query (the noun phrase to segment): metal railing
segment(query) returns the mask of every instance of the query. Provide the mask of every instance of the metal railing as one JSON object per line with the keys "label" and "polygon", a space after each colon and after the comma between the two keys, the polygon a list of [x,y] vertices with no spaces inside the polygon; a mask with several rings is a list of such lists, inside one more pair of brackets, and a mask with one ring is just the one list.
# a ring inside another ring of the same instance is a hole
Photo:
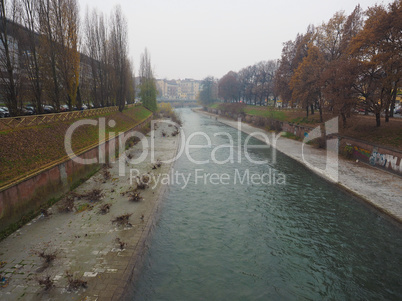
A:
{"label": "metal railing", "polygon": [[[0,120],[0,131],[5,130],[14,129],[52,123],[57,122],[62,122],[77,119],[89,117],[113,112],[118,111],[117,105],[112,107],[108,107],[92,109],[76,111],[57,113],[38,115],[20,116],[16,117],[2,118]],[[130,105],[127,107],[131,107]]]}

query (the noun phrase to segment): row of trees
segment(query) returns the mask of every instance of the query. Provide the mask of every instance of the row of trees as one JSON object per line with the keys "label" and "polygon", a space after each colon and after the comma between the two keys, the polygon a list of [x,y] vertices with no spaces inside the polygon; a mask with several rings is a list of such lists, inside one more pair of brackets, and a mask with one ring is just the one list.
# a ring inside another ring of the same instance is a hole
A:
{"label": "row of trees", "polygon": [[77,3],[72,0],[59,1],[41,0],[16,0],[10,1],[0,0],[1,35],[0,69],[1,90],[3,98],[12,115],[17,115],[19,110],[22,106],[23,100],[27,98],[32,99],[39,112],[43,109],[41,105],[45,96],[53,101],[54,105],[59,107],[61,100],[69,104],[75,103],[78,89],[79,75],[78,35],[79,15]]}
{"label": "row of trees", "polygon": [[388,5],[376,5],[364,11],[358,5],[348,17],[344,12],[338,12],[327,22],[318,27],[310,25],[305,34],[298,34],[295,40],[285,42],[280,60],[263,62],[245,68],[236,73],[231,71],[219,80],[219,97],[225,101],[240,101],[248,103],[263,104],[267,99],[280,97],[284,105],[304,107],[307,115],[314,114],[314,110],[318,110],[322,121],[324,110],[341,116],[345,126],[352,109],[361,109],[375,114],[377,127],[381,124],[381,114],[385,114],[386,122],[393,114],[398,89],[401,85],[402,67],[402,0],[397,0]]}
{"label": "row of trees", "polygon": [[[135,99],[135,80],[133,64],[128,55],[128,39],[127,22],[119,6],[115,7],[108,18],[95,10],[86,13],[85,23],[81,27],[77,0],[0,0],[0,94],[12,116],[19,115],[26,102],[31,102],[38,113],[43,113],[43,104],[52,104],[57,112],[62,104],[67,104],[71,110],[76,105],[79,109],[83,103],[92,104],[96,107],[118,105],[120,112],[127,103],[133,103]],[[156,107],[156,94],[154,103],[150,107]],[[152,72],[146,76],[153,78]]]}
{"label": "row of trees", "polygon": [[241,69],[238,73],[231,71],[229,72],[220,79],[218,85],[219,97],[225,101],[241,101],[244,103],[253,103],[254,105],[258,104],[262,105],[269,97],[273,96],[275,102],[276,100],[276,95],[274,91],[274,79],[277,68],[277,61],[271,60],[267,61],[263,61],[248,67]]}
{"label": "row of trees", "polygon": [[83,51],[89,58],[89,70],[83,70],[83,82],[85,82],[85,93],[86,99],[90,99],[95,106],[104,106],[117,105],[120,111],[124,109],[125,103],[133,103],[135,99],[135,79],[133,65],[132,61],[128,58],[128,33],[126,20],[119,5],[110,13],[109,21],[103,13],[99,13],[96,9],[86,13],[85,23],[83,37]]}
{"label": "row of trees", "polygon": [[314,108],[319,110],[321,121],[323,109],[339,114],[342,118],[345,126],[351,111],[356,108],[361,108],[375,114],[377,127],[381,124],[381,114],[385,113],[386,122],[393,114],[398,88],[401,84],[402,68],[402,1],[397,0],[387,6],[377,5],[369,8],[364,12],[358,5],[348,17],[342,12],[336,13],[329,21],[316,28],[310,26],[305,34],[299,34],[295,40],[285,43],[276,78],[277,93],[293,105],[299,105],[313,112]]}

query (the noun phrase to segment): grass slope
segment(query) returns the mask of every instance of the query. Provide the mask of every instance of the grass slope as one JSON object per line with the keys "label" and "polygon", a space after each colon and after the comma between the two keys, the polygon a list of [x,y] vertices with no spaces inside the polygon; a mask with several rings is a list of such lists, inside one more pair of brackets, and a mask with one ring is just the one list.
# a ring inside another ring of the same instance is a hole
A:
{"label": "grass slope", "polygon": [[[64,146],[64,140],[66,132],[70,125],[78,120],[75,120],[33,127],[7,131],[0,133],[0,187],[11,180],[30,173],[46,165],[61,159],[67,155]],[[134,126],[152,114],[152,113],[142,106],[138,106],[123,110],[123,112],[115,112],[91,117],[90,120],[97,120],[101,117],[105,117],[106,121],[106,136],[110,132],[122,132]],[[98,126],[84,125],[77,128],[74,132],[72,138],[72,148],[76,153],[98,142],[99,130]],[[109,120],[114,120],[117,124],[112,128],[108,126]]]}

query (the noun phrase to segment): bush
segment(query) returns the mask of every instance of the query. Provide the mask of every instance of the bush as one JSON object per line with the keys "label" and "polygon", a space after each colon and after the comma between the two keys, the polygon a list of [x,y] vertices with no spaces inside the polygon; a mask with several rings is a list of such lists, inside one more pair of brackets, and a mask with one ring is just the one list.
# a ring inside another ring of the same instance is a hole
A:
{"label": "bush", "polygon": [[344,154],[347,159],[351,159],[353,158],[353,154],[354,150],[353,146],[348,144],[348,146],[347,144],[344,148]]}
{"label": "bush", "polygon": [[182,124],[182,122],[180,116],[173,110],[172,106],[168,103],[160,103],[158,106],[157,114],[156,115],[160,117],[170,118],[172,121],[181,126]]}
{"label": "bush", "polygon": [[314,148],[322,149],[326,149],[326,138],[322,136],[317,138],[316,138],[308,142],[311,142],[307,144],[309,144],[311,143]]}
{"label": "bush", "polygon": [[245,116],[245,112],[246,104],[242,103],[224,103],[219,105],[219,109],[223,112],[229,115],[231,115],[235,117],[242,116],[240,117]]}

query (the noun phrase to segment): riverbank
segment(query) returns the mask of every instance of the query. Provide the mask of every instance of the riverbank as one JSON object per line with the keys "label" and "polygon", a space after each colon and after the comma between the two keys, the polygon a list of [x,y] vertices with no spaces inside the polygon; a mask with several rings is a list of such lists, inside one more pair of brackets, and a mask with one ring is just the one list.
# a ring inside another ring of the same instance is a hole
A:
{"label": "riverbank", "polygon": [[[44,121],[38,125],[33,124],[29,127],[23,127],[14,129],[0,130],[1,139],[0,150],[0,190],[30,176],[36,172],[39,172],[45,168],[64,161],[68,159],[65,147],[65,138],[72,124],[80,120],[85,122],[81,123],[73,132],[71,138],[71,147],[75,154],[79,154],[86,150],[97,146],[101,137],[99,137],[100,127],[84,123],[90,120],[101,127],[101,118],[104,118],[105,138],[111,133],[118,133],[127,131],[133,128],[151,116],[152,112],[142,106],[136,106],[127,108],[121,112],[117,111],[104,112],[100,109],[79,114],[79,112],[73,112],[75,117],[70,119],[64,119],[64,113],[49,115],[44,115],[40,118],[54,118],[49,121]],[[107,126],[113,120],[114,127]],[[54,123],[53,119],[60,120]],[[85,115],[90,113],[94,115]],[[37,119],[41,120],[38,116]]]}
{"label": "riverbank", "polygon": [[[402,223],[402,200],[401,196],[402,188],[402,182],[400,177],[367,165],[363,163],[347,160],[339,157],[338,174],[338,178],[336,185],[364,200],[373,207],[391,217],[399,223]],[[303,144],[301,142],[281,137],[277,140],[276,149],[300,163],[329,181],[334,182],[331,176],[324,171],[327,160],[327,152],[321,149],[317,149],[309,145],[304,145],[304,152],[305,160],[303,160],[302,153]],[[231,127],[238,128],[238,122],[199,109],[195,111],[215,119]],[[256,133],[260,132],[265,134],[272,135],[266,131],[243,122],[241,125],[241,131],[247,134]],[[262,140],[262,137],[256,136],[256,138]]]}
{"label": "riverbank", "polygon": [[[149,134],[126,152],[127,156],[137,160],[146,150],[147,155],[145,159],[135,165],[125,164],[124,176],[119,176],[119,162],[113,163],[105,167],[71,193],[67,197],[0,243],[0,300],[116,300],[120,298],[127,284],[138,269],[149,233],[152,228],[165,185],[160,182],[151,182],[148,189],[135,191],[138,185],[136,175],[148,174],[152,180],[152,175],[165,174],[169,172],[171,164],[152,165],[150,151],[151,137],[155,137],[154,150],[154,157],[163,161],[173,158],[177,152],[179,135],[171,135],[176,129],[161,122],[157,129]],[[69,208],[68,199],[74,199],[74,209]],[[76,281],[77,288],[71,288],[72,280],[82,280],[83,282]],[[140,193],[141,200],[134,200],[136,191]],[[47,283],[49,290],[44,289]],[[69,210],[74,212],[59,212]]]}

